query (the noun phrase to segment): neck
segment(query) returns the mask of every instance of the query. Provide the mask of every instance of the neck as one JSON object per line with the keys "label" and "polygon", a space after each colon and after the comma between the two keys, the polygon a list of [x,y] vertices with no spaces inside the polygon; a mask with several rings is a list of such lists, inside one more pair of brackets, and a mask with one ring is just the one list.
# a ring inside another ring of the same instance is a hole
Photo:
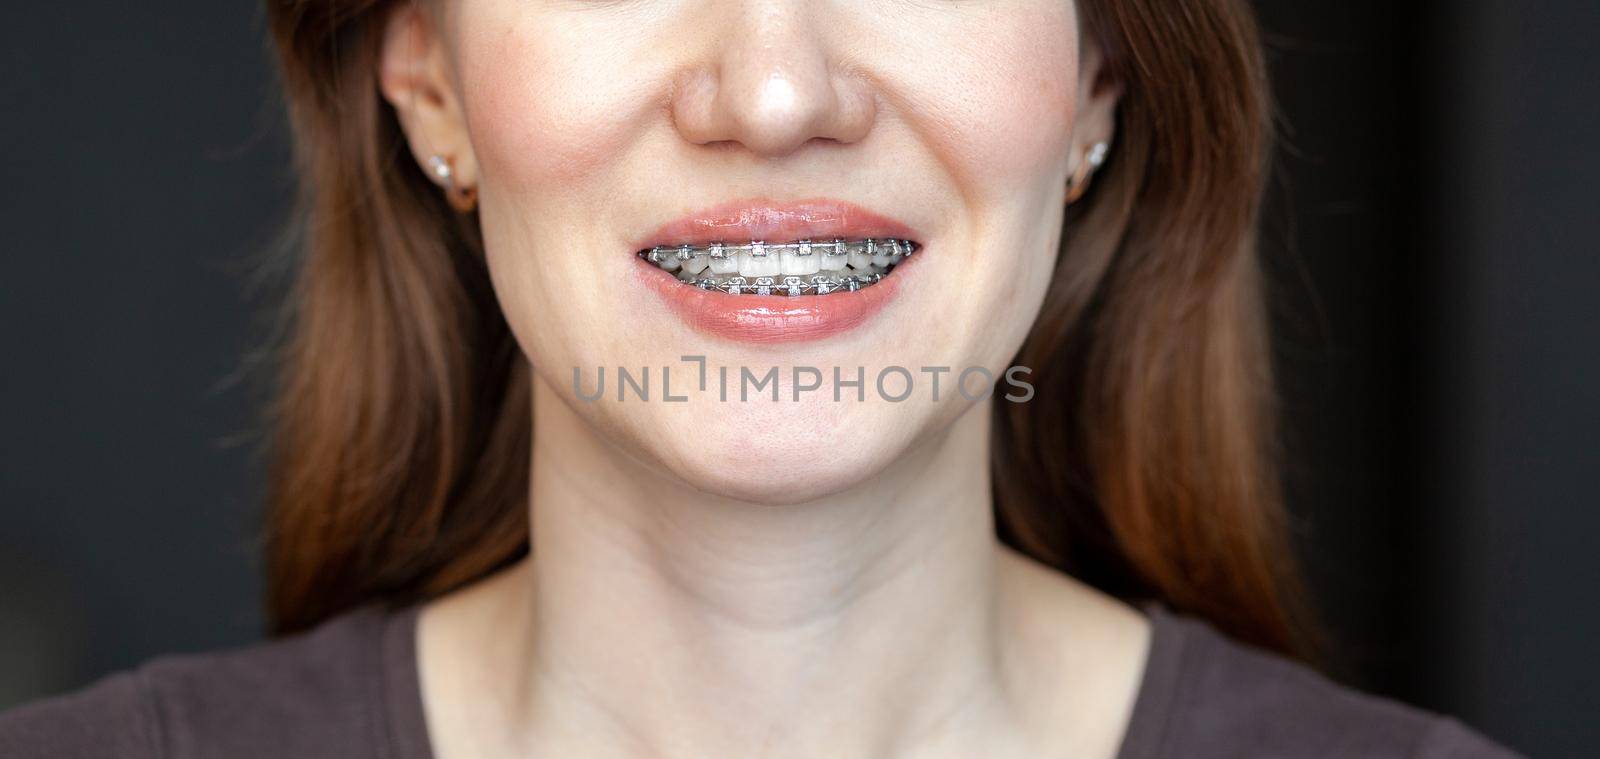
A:
{"label": "neck", "polygon": [[518,676],[505,689],[504,704],[523,715],[524,737],[546,746],[557,736],[615,736],[618,753],[661,756],[753,756],[772,744],[796,755],[852,757],[906,755],[966,710],[996,703],[1001,677],[997,636],[997,544],[993,531],[987,462],[987,407],[974,408],[939,435],[913,449],[869,483],[820,500],[787,505],[743,504],[694,491],[613,448],[542,386],[536,391],[530,558],[494,584],[498,660]]}

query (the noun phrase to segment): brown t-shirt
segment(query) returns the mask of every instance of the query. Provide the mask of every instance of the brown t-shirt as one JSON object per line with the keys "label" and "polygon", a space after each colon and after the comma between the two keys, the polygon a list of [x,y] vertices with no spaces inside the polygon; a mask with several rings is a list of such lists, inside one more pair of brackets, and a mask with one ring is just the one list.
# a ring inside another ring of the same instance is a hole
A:
{"label": "brown t-shirt", "polygon": [[[0,756],[7,759],[117,757],[124,759],[226,758],[231,759],[432,759],[414,658],[416,606],[391,612],[370,606],[333,619],[308,633],[230,651],[160,657],[136,669],[112,675],[83,690],[0,713]],[[1152,622],[1151,648],[1133,714],[1117,759],[1239,759],[1245,757],[1341,758],[1498,759],[1517,756],[1451,719],[1338,686],[1303,665],[1229,640],[1204,622],[1151,603],[1144,607]]]}

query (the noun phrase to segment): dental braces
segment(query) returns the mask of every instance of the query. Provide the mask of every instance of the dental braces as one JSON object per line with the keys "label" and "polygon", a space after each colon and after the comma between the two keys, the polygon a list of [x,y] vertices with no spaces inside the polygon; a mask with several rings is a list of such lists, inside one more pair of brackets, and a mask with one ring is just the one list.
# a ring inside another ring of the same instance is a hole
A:
{"label": "dental braces", "polygon": [[733,295],[780,295],[797,296],[811,294],[820,295],[837,292],[853,292],[881,281],[886,273],[874,272],[860,275],[815,275],[807,276],[747,277],[735,275],[722,279],[705,277],[683,282],[703,290],[714,290]]}
{"label": "dental braces", "polygon": [[910,257],[920,246],[913,241],[893,238],[855,240],[851,241],[836,238],[830,241],[803,240],[790,243],[772,244],[761,241],[752,241],[747,244],[728,245],[721,242],[714,242],[704,246],[657,246],[639,251],[639,255],[652,263],[659,263],[674,255],[678,261],[687,261],[698,255],[706,255],[713,259],[723,259],[730,256],[745,254],[758,258],[789,252],[802,257],[818,254],[828,256],[845,256],[856,254]]}
{"label": "dental braces", "polygon": [[[733,295],[783,295],[794,296],[856,291],[878,283],[898,264],[921,247],[916,242],[892,238],[849,240],[837,239],[826,241],[802,240],[790,243],[770,244],[763,241],[752,241],[746,245],[729,245],[719,241],[705,245],[659,246],[641,251],[637,254],[666,271],[677,271],[677,280],[686,285]],[[764,261],[785,254],[804,259],[811,256],[821,256],[830,263],[825,271],[807,274],[773,274],[766,276],[741,274],[736,271],[713,272],[717,265],[701,264],[703,271],[691,273],[688,267],[691,260],[726,262],[737,255]],[[868,259],[868,266],[843,264],[842,258]]]}

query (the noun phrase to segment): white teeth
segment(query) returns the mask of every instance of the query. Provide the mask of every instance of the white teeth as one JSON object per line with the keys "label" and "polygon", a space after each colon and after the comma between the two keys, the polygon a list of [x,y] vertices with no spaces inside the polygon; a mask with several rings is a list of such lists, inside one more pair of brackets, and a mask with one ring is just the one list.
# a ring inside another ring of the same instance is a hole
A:
{"label": "white teeth", "polygon": [[872,253],[871,257],[871,261],[874,266],[885,267],[890,263],[891,259],[898,251],[898,244],[888,240],[888,244],[869,245],[868,250]]}
{"label": "white teeth", "polygon": [[771,255],[763,250],[758,254],[756,248],[752,245],[752,252],[738,254],[739,274],[746,277],[758,277],[777,276],[781,274],[781,265],[780,256]]}
{"label": "white teeth", "polygon": [[834,248],[830,247],[825,249],[825,253],[819,257],[821,270],[828,271],[836,271],[844,269],[848,262],[848,256],[840,254]]}
{"label": "white teeth", "polygon": [[808,247],[806,253],[784,251],[779,255],[780,261],[781,275],[809,275],[818,273],[821,268],[821,256],[810,254]]}
{"label": "white teeth", "polygon": [[864,252],[856,252],[852,251],[848,256],[848,262],[851,267],[864,270],[870,266],[872,257]]}
{"label": "white teeth", "polygon": [[693,274],[698,274],[707,268],[710,264],[710,258],[706,254],[694,255],[694,256],[682,264],[684,270]]}
{"label": "white teeth", "polygon": [[709,269],[715,274],[728,275],[738,273],[740,268],[738,257],[734,255],[725,255],[721,256],[711,256],[709,259]]}

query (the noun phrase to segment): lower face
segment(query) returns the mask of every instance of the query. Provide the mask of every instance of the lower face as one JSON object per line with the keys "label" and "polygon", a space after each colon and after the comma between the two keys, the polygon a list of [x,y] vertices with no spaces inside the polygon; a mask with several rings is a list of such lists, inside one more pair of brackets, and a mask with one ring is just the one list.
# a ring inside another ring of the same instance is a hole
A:
{"label": "lower face", "polygon": [[[658,472],[704,492],[765,504],[813,500],[858,485],[950,427],[1006,370],[1040,308],[1057,255],[1077,86],[1077,31],[1072,4],[1058,0],[910,3],[901,0],[587,3],[513,0],[460,0],[445,12],[449,43],[480,178],[480,214],[490,271],[502,309],[541,382],[610,443]],[[619,367],[638,381],[648,374],[648,400],[617,382]],[[776,387],[753,385],[775,369]],[[865,389],[834,383],[840,380],[865,379]],[[966,394],[952,387],[965,370]]]}

